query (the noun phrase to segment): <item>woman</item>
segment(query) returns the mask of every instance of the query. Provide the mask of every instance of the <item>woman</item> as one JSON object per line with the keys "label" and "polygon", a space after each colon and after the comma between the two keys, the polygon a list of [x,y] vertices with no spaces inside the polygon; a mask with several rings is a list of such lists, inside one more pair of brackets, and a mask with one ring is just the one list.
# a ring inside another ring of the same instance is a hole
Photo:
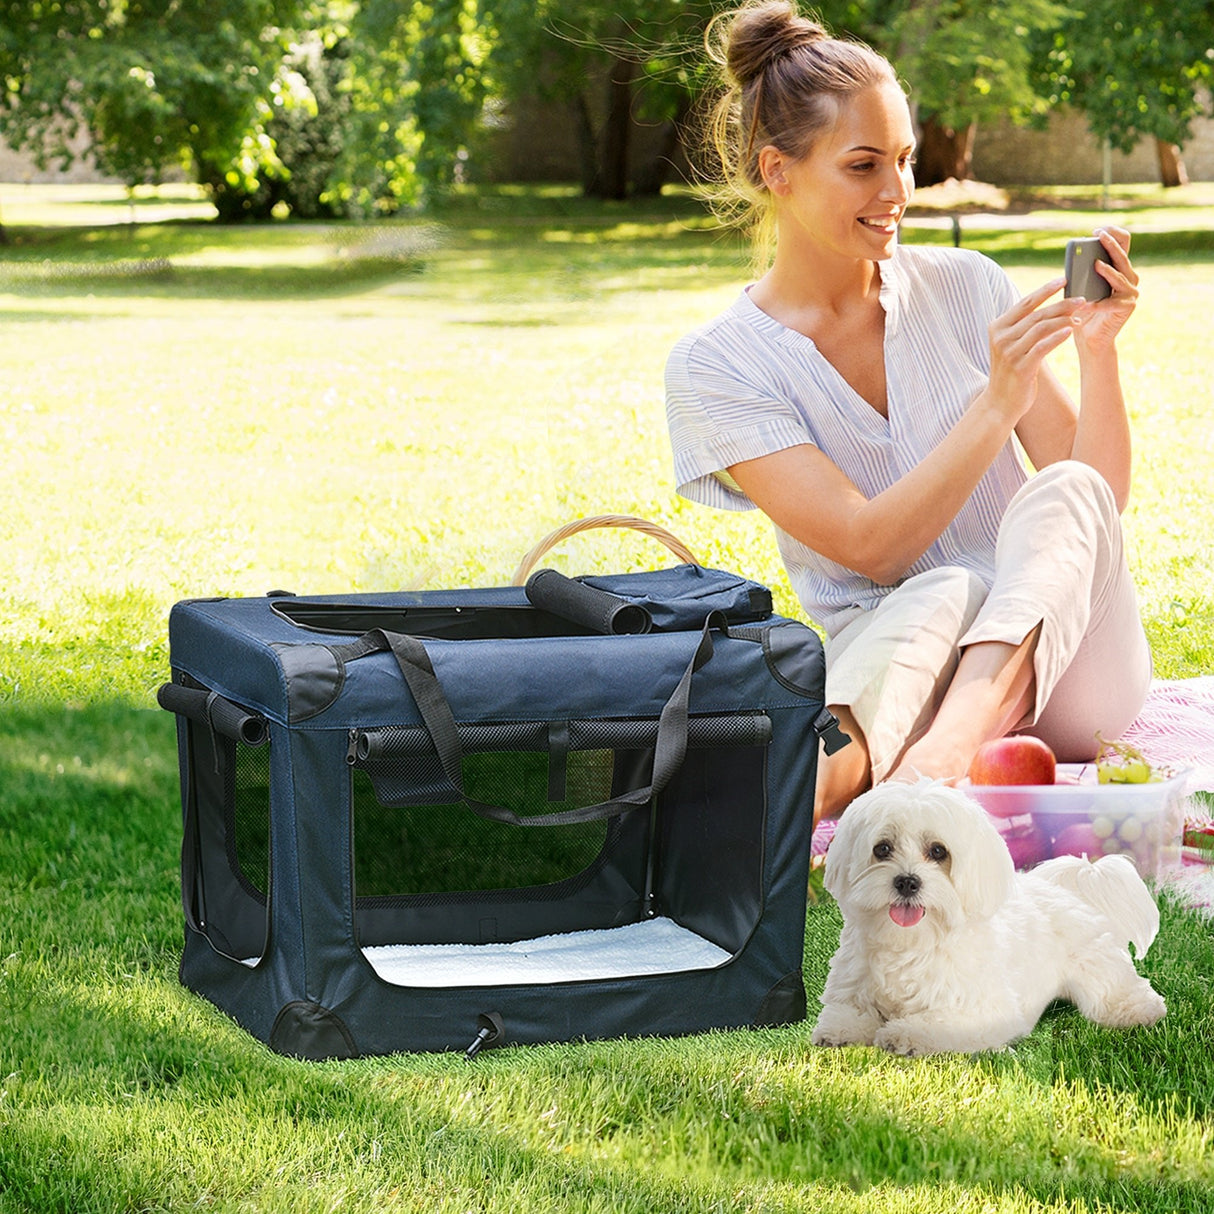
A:
{"label": "woman", "polygon": [[[680,493],[715,507],[761,510],[771,519],[790,579],[805,609],[827,632],[827,701],[855,742],[820,762],[815,814],[836,815],[862,790],[886,778],[962,777],[981,742],[1016,731],[1037,733],[1067,762],[1092,758],[1098,731],[1117,737],[1141,709],[1151,677],[1150,657],[1123,554],[1119,517],[1130,492],[1130,436],[1117,365],[1116,337],[1135,307],[1138,280],[1128,255],[1129,233],[1111,227],[1097,233],[1113,263],[1100,269],[1113,295],[1100,303],[1060,297],[1062,278],[1021,297],[997,265],[972,251],[898,245],[898,230],[913,190],[914,133],[906,99],[888,62],[865,46],[833,39],[783,0],[738,9],[726,28],[724,61],[732,89],[718,112],[725,139],[717,138],[728,176],[775,230],[775,253],[766,272],[721,316],[678,343],[667,366],[667,404]],[[1074,340],[1081,372],[1077,407],[1045,364],[1047,354]],[[1018,450],[1040,471],[1028,477]]]}

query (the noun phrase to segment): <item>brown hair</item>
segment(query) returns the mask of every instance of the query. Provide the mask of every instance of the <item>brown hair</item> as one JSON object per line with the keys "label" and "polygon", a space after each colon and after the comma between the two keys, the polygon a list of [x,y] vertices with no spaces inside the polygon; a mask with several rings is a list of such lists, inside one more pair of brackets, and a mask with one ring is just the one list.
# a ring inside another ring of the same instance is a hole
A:
{"label": "brown hair", "polygon": [[862,43],[834,38],[820,23],[799,14],[794,0],[749,0],[731,14],[722,14],[710,24],[706,37],[707,50],[721,71],[727,89],[712,112],[709,133],[722,178],[712,197],[719,215],[748,224],[755,238],[757,260],[765,261],[773,238],[770,198],[759,169],[759,152],[769,144],[796,160],[808,155],[816,139],[836,122],[842,100],[872,86],[899,82],[891,65],[884,57]]}

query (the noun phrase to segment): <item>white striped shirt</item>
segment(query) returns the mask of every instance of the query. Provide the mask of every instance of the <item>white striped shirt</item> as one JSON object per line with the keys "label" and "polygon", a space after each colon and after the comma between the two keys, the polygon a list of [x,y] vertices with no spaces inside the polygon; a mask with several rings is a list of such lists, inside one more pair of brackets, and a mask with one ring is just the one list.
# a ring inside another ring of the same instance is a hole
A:
{"label": "white striped shirt", "polygon": [[[762,312],[745,292],[724,314],[679,341],[666,367],[666,399],[678,491],[688,498],[715,507],[739,510],[754,508],[724,470],[736,463],[805,443],[819,447],[870,499],[915,466],[943,439],[990,377],[989,323],[1014,303],[1020,294],[995,262],[971,250],[900,245],[891,259],[877,263],[881,273],[880,300],[886,314],[884,342],[889,420],[860,397],[817,349],[812,340]],[[997,528],[1009,500],[1027,477],[1016,446],[1010,439],[960,512],[905,577],[945,564],[966,567],[991,584]],[[824,558],[776,527],[777,541],[794,590],[808,614],[832,634],[860,609],[870,609],[895,587],[878,583]]]}

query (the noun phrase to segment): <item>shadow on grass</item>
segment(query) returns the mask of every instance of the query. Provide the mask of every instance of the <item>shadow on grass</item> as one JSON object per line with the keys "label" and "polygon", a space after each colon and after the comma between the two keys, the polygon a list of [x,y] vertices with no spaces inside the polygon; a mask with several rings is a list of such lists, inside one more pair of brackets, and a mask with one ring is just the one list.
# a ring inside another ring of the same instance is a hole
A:
{"label": "shadow on grass", "polygon": [[[324,301],[398,289],[443,300],[454,290],[464,297],[451,305],[560,305],[539,315],[472,319],[461,323],[542,327],[587,323],[595,302],[626,292],[693,291],[742,283],[748,277],[747,254],[736,235],[681,228],[674,222],[550,226],[537,221],[504,220],[499,224],[429,232],[418,248],[378,254],[371,235],[347,249],[331,234],[312,237],[318,244],[302,248],[306,233],[294,232],[294,241],[281,242],[282,261],[265,261],[266,249],[254,240],[263,230],[222,233],[223,265],[188,260],[206,248],[215,230],[202,225],[188,236],[154,229],[134,243],[108,239],[89,246],[84,257],[78,244],[62,240],[52,256],[0,262],[0,289],[36,301],[89,296],[103,299]],[[967,231],[963,244],[1007,265],[1059,266],[1066,232],[1008,230]],[[1214,264],[1214,231],[1137,233],[1134,246],[1137,264]],[[948,232],[915,229],[907,233],[908,244],[951,244]],[[51,309],[24,309],[15,315],[32,323]],[[282,238],[271,229],[270,257]],[[249,264],[239,264],[247,248]]]}
{"label": "shadow on grass", "polygon": [[336,259],[311,266],[201,266],[176,264],[170,259],[57,263],[44,267],[0,268],[0,292],[7,289],[29,298],[78,297],[83,291],[94,297],[197,300],[284,300],[305,301],[359,295],[398,280],[423,274],[425,267],[421,261],[368,258],[346,261]]}
{"label": "shadow on grass", "polygon": [[[973,1061],[996,1077],[1023,1075],[1046,1089],[1061,1081],[1095,1085],[1168,1117],[1179,1110],[1204,1121],[1214,1115],[1214,1055],[1205,1043],[1214,1040],[1214,937],[1209,922],[1165,893],[1161,899],[1161,931],[1139,968],[1167,1000],[1169,1011],[1162,1023],[1147,1029],[1115,1030],[1092,1025],[1067,1003],[1056,1003],[1047,1010],[1033,1033],[1004,1052],[978,1057]],[[804,972],[810,1006],[809,1019],[814,1019],[841,924],[835,904],[827,900],[811,909],[808,920]]]}

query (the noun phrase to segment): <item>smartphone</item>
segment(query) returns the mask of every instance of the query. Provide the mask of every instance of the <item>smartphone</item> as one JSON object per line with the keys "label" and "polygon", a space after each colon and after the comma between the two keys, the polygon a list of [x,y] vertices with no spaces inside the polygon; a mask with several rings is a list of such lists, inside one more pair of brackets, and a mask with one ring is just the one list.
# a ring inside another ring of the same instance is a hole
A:
{"label": "smartphone", "polygon": [[1112,265],[1112,259],[1098,238],[1071,239],[1067,242],[1065,260],[1065,274],[1066,278],[1065,297],[1082,297],[1088,300],[1097,301],[1109,297],[1112,293],[1111,285],[1099,274],[1095,267],[1097,260]]}

